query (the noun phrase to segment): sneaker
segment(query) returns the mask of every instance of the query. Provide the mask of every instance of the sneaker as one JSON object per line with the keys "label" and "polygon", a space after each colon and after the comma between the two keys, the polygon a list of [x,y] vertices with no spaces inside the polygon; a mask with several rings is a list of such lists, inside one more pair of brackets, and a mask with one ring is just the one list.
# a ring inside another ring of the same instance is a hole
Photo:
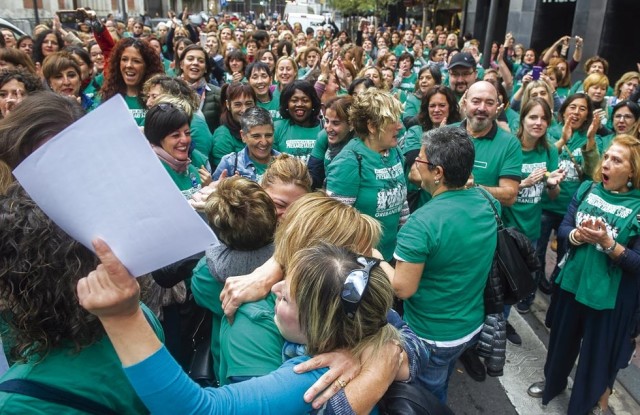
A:
{"label": "sneaker", "polygon": [[597,405],[593,407],[588,414],[589,415],[604,415],[606,414],[606,410],[604,410],[598,405]]}
{"label": "sneaker", "polygon": [[463,364],[467,373],[475,380],[479,382],[485,381],[486,375],[486,370],[484,365],[477,354],[473,348],[464,351],[459,358],[459,359]]}
{"label": "sneaker", "polygon": [[542,398],[545,386],[545,381],[541,381],[539,382],[533,383],[528,389],[527,391],[528,395],[534,398]]}
{"label": "sneaker", "polygon": [[516,310],[517,310],[519,314],[526,314],[530,312],[530,305],[529,305],[525,302],[519,302],[516,306]]}
{"label": "sneaker", "polygon": [[519,346],[522,344],[522,340],[520,336],[516,331],[514,327],[509,323],[507,321],[506,328],[506,336],[508,341],[513,344]]}

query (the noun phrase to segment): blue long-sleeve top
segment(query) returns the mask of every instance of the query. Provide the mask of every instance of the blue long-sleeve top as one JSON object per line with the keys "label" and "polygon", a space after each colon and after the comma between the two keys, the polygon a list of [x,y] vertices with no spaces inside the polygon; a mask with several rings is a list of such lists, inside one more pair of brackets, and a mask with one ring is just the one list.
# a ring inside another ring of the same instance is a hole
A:
{"label": "blue long-sleeve top", "polygon": [[[155,353],[137,364],[124,368],[125,373],[139,397],[153,414],[238,414],[297,414],[313,412],[312,407],[303,400],[304,393],[327,369],[320,369],[300,374],[293,373],[293,366],[309,359],[309,356],[299,356],[286,361],[281,367],[267,375],[242,382],[217,388],[202,388],[188,377],[163,346]],[[399,329],[405,343],[404,347],[408,357],[410,372],[409,382],[415,379],[418,371],[425,370],[428,359],[428,353],[422,343],[395,311],[390,310],[387,316],[389,323]],[[341,415],[354,414],[343,389],[331,399],[325,413]]]}

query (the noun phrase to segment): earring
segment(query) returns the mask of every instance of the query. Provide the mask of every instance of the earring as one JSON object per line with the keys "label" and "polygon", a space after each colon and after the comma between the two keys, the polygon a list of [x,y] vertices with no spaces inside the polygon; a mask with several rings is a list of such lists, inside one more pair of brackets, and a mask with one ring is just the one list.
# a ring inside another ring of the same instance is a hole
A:
{"label": "earring", "polygon": [[633,188],[633,182],[632,184],[631,180],[629,180],[626,185],[627,185],[628,188],[631,189]]}
{"label": "earring", "polygon": [[435,181],[434,179],[434,184],[437,185],[439,185],[440,181],[441,180],[436,179]]}

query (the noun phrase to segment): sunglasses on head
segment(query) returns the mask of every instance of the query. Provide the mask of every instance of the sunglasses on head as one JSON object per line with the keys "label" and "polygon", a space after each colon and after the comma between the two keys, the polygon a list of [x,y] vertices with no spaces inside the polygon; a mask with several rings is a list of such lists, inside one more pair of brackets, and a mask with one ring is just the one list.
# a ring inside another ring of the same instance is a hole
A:
{"label": "sunglasses on head", "polygon": [[354,319],[356,313],[368,286],[369,277],[372,269],[379,264],[379,260],[375,259],[368,259],[364,257],[358,257],[356,261],[365,268],[350,271],[344,282],[341,294],[341,300],[345,313],[349,319]]}

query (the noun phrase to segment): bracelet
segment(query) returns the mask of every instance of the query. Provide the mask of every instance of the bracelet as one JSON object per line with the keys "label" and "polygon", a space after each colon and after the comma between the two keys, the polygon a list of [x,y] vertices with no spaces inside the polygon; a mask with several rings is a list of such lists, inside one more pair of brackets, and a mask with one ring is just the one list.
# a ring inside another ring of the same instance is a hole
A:
{"label": "bracelet", "polygon": [[608,248],[603,248],[603,252],[607,254],[608,254],[612,253],[615,249],[617,245],[617,242],[614,238],[614,243]]}
{"label": "bracelet", "polygon": [[577,231],[577,229],[573,229],[569,234],[568,238],[570,243],[575,246],[583,245],[586,242],[582,241],[578,241],[575,236],[575,234]]}

